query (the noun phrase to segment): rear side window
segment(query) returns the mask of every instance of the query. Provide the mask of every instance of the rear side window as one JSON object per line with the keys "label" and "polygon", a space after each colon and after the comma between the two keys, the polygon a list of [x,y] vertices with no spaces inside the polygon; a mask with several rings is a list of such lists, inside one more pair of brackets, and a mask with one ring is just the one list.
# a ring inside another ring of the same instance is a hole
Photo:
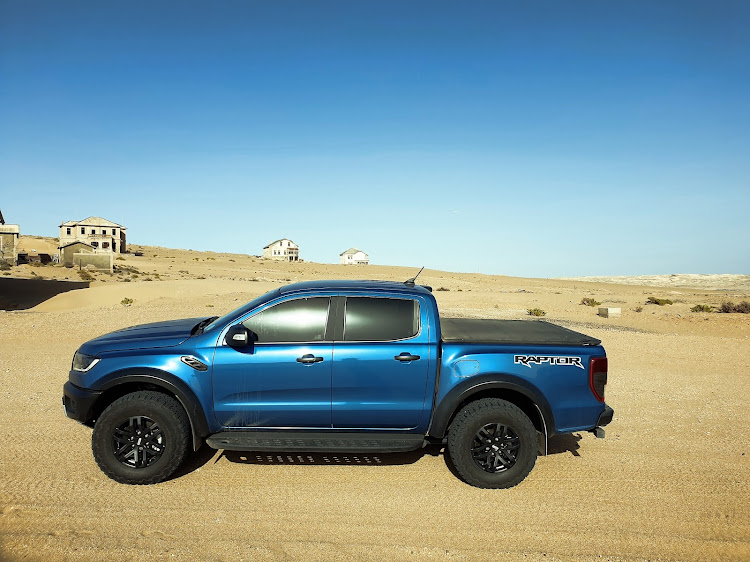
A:
{"label": "rear side window", "polygon": [[324,297],[298,299],[283,302],[268,308],[256,314],[244,321],[243,325],[258,336],[258,342],[311,342],[324,340],[329,307],[329,297]]}
{"label": "rear side window", "polygon": [[348,297],[346,301],[346,313],[345,318],[344,341],[391,341],[409,338],[414,336],[419,332],[420,324],[419,303],[415,300],[407,299]]}

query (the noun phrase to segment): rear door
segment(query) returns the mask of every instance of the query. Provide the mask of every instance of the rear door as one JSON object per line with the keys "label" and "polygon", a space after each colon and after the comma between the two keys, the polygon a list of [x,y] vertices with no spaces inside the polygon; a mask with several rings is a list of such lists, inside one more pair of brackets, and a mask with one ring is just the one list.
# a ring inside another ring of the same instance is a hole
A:
{"label": "rear door", "polygon": [[332,422],[334,428],[352,428],[409,429],[417,427],[424,413],[427,381],[429,369],[429,338],[426,307],[420,305],[420,299],[401,296],[395,297],[367,297],[349,296],[343,302],[343,333],[337,335],[333,350],[332,397]]}

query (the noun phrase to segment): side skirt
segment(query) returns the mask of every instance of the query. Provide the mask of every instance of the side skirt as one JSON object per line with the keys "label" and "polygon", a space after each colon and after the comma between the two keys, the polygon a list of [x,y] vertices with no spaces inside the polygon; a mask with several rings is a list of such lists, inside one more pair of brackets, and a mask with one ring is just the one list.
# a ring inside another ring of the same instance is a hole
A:
{"label": "side skirt", "polygon": [[216,449],[243,451],[327,452],[400,452],[416,450],[425,446],[425,437],[420,434],[365,433],[268,431],[264,430],[243,431],[222,431],[209,436],[206,441],[209,446]]}

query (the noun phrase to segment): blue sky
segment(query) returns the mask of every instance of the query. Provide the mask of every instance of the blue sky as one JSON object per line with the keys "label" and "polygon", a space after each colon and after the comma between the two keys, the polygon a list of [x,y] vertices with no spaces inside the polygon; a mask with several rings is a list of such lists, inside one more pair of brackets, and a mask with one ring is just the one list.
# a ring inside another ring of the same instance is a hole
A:
{"label": "blue sky", "polygon": [[258,254],[269,241],[288,236],[300,245],[303,260],[337,263],[339,253],[352,246],[368,251],[373,263],[536,277],[688,273],[750,273],[750,2],[738,1],[402,2],[65,1],[4,0],[0,5],[0,209],[9,223],[20,223],[23,233],[56,236],[60,222],[99,215],[127,226],[129,243]]}

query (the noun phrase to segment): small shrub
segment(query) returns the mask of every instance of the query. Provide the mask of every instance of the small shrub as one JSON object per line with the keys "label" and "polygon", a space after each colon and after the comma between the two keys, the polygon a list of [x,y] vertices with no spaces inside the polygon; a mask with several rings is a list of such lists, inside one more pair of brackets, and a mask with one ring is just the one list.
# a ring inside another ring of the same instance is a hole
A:
{"label": "small shrub", "polygon": [[120,256],[116,257],[118,258],[114,258],[117,260],[123,261],[126,259]]}
{"label": "small shrub", "polygon": [[445,287],[440,287],[435,290],[437,291],[450,291],[450,289]]}
{"label": "small shrub", "polygon": [[35,267],[43,267],[46,265],[40,261],[31,261],[29,264],[30,266]]}
{"label": "small shrub", "polygon": [[593,307],[597,306],[603,303],[597,301],[593,298],[589,297],[583,297],[580,303],[582,305]]}
{"label": "small shrub", "polygon": [[133,273],[132,276],[133,279],[138,278],[139,278],[139,275],[137,273]]}
{"label": "small shrub", "polygon": [[153,279],[149,277],[147,277],[143,279],[145,280],[143,281],[153,281]]}
{"label": "small shrub", "polygon": [[206,307],[214,308],[213,307],[215,306],[212,304],[207,304]]}
{"label": "small shrub", "polygon": [[5,261],[0,261],[0,271],[7,271],[11,269],[11,264]]}
{"label": "small shrub", "polygon": [[669,299],[661,299],[656,297],[651,296],[647,300],[646,304],[653,304],[661,306],[668,305],[672,305],[673,301]]}
{"label": "small shrub", "polygon": [[90,274],[87,270],[79,270],[78,273],[81,279],[85,281],[91,281],[95,280],[95,277]]}
{"label": "small shrub", "polygon": [[642,306],[638,306],[633,310],[638,313],[639,313],[643,311],[643,307]]}
{"label": "small shrub", "polygon": [[538,308],[529,308],[531,309],[527,309],[527,313],[532,316],[539,317],[545,316],[546,314],[547,313],[543,310]]}
{"label": "small shrub", "polygon": [[130,306],[135,301],[131,298],[126,297],[121,300],[120,304],[124,306]]}
{"label": "small shrub", "polygon": [[235,260],[233,259],[229,259],[230,262],[235,262]]}
{"label": "small shrub", "polygon": [[699,304],[691,308],[692,313],[693,312],[711,312],[713,311],[713,307],[708,305]]}
{"label": "small shrub", "polygon": [[743,301],[736,305],[730,301],[723,303],[719,308],[719,312],[724,313],[750,313],[750,302],[746,301]]}
{"label": "small shrub", "polygon": [[3,272],[3,275],[5,276],[9,276],[12,274],[9,272]]}

